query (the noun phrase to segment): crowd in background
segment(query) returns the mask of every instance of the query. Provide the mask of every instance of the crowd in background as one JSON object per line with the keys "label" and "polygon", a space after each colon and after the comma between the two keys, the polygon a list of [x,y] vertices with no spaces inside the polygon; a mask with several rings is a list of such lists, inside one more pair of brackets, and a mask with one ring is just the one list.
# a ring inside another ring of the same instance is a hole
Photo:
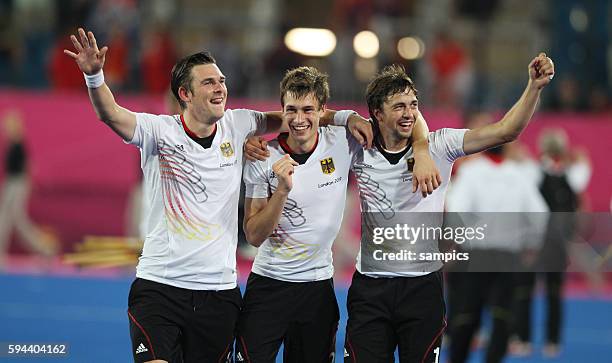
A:
{"label": "crowd in background", "polygon": [[[68,37],[79,25],[94,31],[100,43],[110,48],[105,69],[106,79],[113,89],[121,92],[160,93],[166,91],[170,70],[177,58],[204,48],[211,50],[226,74],[234,97],[275,98],[280,78],[286,69],[303,64],[315,65],[331,75],[333,101],[362,101],[364,85],[376,69],[393,62],[403,63],[420,87],[422,104],[438,108],[503,108],[510,104],[524,84],[524,63],[536,49],[546,49],[555,61],[559,77],[544,100],[544,107],[555,110],[602,112],[610,109],[610,71],[612,63],[607,47],[610,37],[610,4],[605,0],[585,2],[573,0],[525,2],[513,0],[462,0],[410,1],[388,0],[375,1],[347,0],[298,2],[271,0],[230,0],[221,4],[212,1],[64,0],[2,0],[0,4],[0,87],[83,91],[83,80],[73,61],[61,51],[72,46]],[[293,27],[318,27],[331,29],[338,39],[335,51],[329,57],[306,57],[290,51],[283,42],[284,34]],[[374,59],[359,59],[352,49],[352,36],[365,29],[374,31],[380,39],[380,51]],[[422,58],[409,61],[401,59],[395,46],[398,38],[409,35],[421,37],[426,48]]]}

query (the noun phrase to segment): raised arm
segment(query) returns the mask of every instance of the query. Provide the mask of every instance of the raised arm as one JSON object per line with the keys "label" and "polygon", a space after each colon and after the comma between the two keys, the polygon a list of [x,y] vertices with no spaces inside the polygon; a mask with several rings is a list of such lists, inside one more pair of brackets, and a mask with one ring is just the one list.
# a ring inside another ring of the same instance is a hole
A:
{"label": "raised arm", "polygon": [[294,167],[299,164],[287,155],[273,164],[273,170],[279,182],[276,191],[271,195],[269,199],[263,198],[245,198],[245,206],[244,229],[247,241],[258,248],[272,233],[278,224],[282,214],[283,209],[289,193],[292,188],[292,178]]}
{"label": "raised arm", "polygon": [[528,67],[529,75],[529,80],[527,86],[519,100],[516,103],[505,115],[501,120],[495,123],[467,131],[464,138],[464,152],[467,154],[472,154],[516,140],[520,134],[528,124],[535,111],[540,95],[541,91],[552,79],[554,75],[554,66],[552,60],[547,57],[545,53],[540,53],[537,57],[532,60]]}
{"label": "raised arm", "polygon": [[110,126],[113,131],[127,141],[132,140],[136,125],[136,115],[132,112],[122,107],[117,104],[111,91],[104,81],[103,68],[108,47],[104,47],[99,49],[93,33],[90,31],[86,33],[82,28],[78,28],[78,38],[74,35],[69,36],[77,52],[77,54],[69,50],[64,50],[65,54],[73,58],[76,62],[79,68],[85,75],[91,102],[98,118],[105,123]]}

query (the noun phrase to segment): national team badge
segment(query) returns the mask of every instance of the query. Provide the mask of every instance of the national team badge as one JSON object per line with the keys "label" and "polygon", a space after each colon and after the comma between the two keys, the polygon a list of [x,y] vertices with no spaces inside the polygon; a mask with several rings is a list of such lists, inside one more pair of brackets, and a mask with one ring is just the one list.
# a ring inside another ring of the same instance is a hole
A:
{"label": "national team badge", "polygon": [[415,162],[414,158],[408,158],[407,161],[408,170],[412,172],[414,167]]}
{"label": "national team badge", "polygon": [[234,155],[234,152],[230,142],[225,142],[220,145],[220,149],[224,157],[228,157],[228,158]]}
{"label": "national team badge", "polygon": [[333,158],[329,157],[331,158],[326,158],[320,161],[322,172],[325,174],[332,174],[335,170],[334,161],[333,163]]}

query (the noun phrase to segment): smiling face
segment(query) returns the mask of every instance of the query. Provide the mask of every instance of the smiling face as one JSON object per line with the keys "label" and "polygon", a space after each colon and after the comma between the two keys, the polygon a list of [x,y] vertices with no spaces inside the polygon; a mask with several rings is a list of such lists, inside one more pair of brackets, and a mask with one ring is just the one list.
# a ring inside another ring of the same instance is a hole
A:
{"label": "smiling face", "polygon": [[295,144],[303,146],[304,151],[308,151],[310,146],[312,146],[316,140],[316,136],[320,118],[321,118],[325,111],[325,105],[320,106],[318,100],[313,92],[301,97],[289,92],[284,95],[283,104],[283,119],[289,127],[289,142]]}
{"label": "smiling face", "polygon": [[412,89],[408,88],[402,92],[394,94],[387,98],[383,103],[382,108],[374,111],[374,115],[378,121],[380,130],[382,135],[385,140],[386,144],[395,144],[399,141],[407,141],[411,137],[413,128],[417,118],[418,106],[418,100]]}
{"label": "smiling face", "polygon": [[228,93],[225,81],[225,77],[216,64],[203,64],[195,66],[191,69],[191,79],[190,90],[182,87],[178,90],[181,98],[185,103],[187,108],[199,119],[211,123],[218,121],[223,116]]}

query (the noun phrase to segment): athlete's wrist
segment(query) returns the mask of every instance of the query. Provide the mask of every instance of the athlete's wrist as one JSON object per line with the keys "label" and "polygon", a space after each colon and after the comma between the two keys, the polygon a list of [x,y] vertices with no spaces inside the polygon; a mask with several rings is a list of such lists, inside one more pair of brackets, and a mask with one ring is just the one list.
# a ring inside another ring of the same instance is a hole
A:
{"label": "athlete's wrist", "polygon": [[290,189],[286,188],[283,188],[279,186],[279,187],[274,193],[281,197],[287,197],[290,192]]}
{"label": "athlete's wrist", "polygon": [[429,156],[429,143],[427,139],[421,139],[423,140],[418,140],[413,142],[413,148],[415,157],[418,157]]}
{"label": "athlete's wrist", "polygon": [[83,73],[87,87],[93,89],[101,87],[105,82],[103,70],[101,68],[97,73],[90,75]]}

